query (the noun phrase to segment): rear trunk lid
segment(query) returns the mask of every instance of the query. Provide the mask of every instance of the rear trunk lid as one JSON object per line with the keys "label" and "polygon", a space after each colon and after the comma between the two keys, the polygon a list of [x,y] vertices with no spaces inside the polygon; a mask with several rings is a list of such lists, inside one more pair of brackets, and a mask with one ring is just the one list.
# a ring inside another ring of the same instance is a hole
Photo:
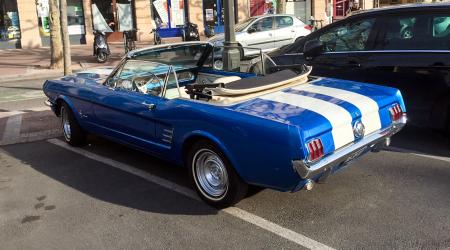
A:
{"label": "rear trunk lid", "polygon": [[325,148],[325,153],[329,153],[346,145],[358,139],[353,130],[355,123],[362,122],[365,128],[364,136],[386,127],[392,123],[388,109],[394,104],[399,103],[405,113],[403,101],[400,93],[397,89],[375,85],[328,78],[324,79],[320,78],[313,81],[261,96],[251,100],[232,106],[233,110],[288,124],[297,127],[304,143],[314,138],[321,138]]}

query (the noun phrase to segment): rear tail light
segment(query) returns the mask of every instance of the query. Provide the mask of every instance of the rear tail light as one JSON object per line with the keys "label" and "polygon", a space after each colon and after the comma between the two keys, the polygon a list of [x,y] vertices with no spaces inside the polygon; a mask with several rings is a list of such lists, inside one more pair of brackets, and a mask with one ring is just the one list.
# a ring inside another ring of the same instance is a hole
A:
{"label": "rear tail light", "polygon": [[307,143],[308,151],[309,155],[308,156],[308,160],[312,162],[315,161],[316,161],[324,156],[324,152],[323,145],[320,139],[313,139]]}
{"label": "rear tail light", "polygon": [[312,30],[312,26],[308,25],[305,25],[304,28],[311,31]]}
{"label": "rear tail light", "polygon": [[400,119],[403,115],[403,112],[400,105],[398,104],[396,104],[389,108],[389,110],[391,118],[392,121],[396,121]]}

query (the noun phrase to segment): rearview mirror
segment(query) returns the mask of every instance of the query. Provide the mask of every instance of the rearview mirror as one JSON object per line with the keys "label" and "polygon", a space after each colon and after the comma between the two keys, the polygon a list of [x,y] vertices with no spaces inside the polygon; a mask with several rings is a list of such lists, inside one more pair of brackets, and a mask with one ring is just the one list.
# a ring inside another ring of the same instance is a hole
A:
{"label": "rearview mirror", "polygon": [[318,40],[310,40],[305,43],[303,51],[303,56],[304,54],[305,59],[309,60],[314,58],[321,54],[324,51],[322,42],[321,42]]}
{"label": "rearview mirror", "polygon": [[247,32],[250,34],[256,32],[256,28],[252,27],[251,27],[247,29]]}

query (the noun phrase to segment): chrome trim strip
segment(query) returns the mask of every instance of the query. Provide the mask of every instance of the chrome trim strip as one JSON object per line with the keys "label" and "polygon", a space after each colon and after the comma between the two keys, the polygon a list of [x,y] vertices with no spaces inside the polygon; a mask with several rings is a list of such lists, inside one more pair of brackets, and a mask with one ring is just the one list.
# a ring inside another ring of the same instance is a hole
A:
{"label": "chrome trim strip", "polygon": [[45,106],[52,107],[53,107],[53,104],[49,101],[51,100],[47,100],[44,102]]}
{"label": "chrome trim strip", "polygon": [[356,142],[334,152],[334,153],[323,158],[319,161],[311,164],[304,160],[296,160],[292,161],[295,170],[301,178],[306,179],[327,171],[334,167],[344,164],[345,165],[347,160],[352,157],[353,154],[357,154],[357,158],[370,150],[375,150],[384,144],[385,140],[401,130],[406,124],[407,118],[406,114],[404,114],[399,120],[394,122],[388,127],[377,131]]}
{"label": "chrome trim strip", "polygon": [[362,51],[341,51],[327,52],[322,53],[324,54],[339,54],[358,53],[450,53],[450,50],[364,50]]}
{"label": "chrome trim strip", "polygon": [[[450,50],[364,50],[362,51],[343,51],[327,52],[322,53],[324,54],[340,54],[359,53],[450,53]],[[293,56],[298,55],[303,55],[303,53],[287,53],[284,55],[289,55]]]}

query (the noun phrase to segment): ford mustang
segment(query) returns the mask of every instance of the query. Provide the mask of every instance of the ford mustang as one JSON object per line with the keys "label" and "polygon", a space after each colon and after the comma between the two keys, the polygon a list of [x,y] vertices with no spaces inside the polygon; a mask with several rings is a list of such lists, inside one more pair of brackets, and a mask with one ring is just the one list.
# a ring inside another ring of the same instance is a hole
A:
{"label": "ford mustang", "polygon": [[401,94],[397,89],[362,83],[328,78],[309,77],[310,67],[292,68],[284,67],[269,75],[218,70],[214,68],[214,46],[207,42],[190,42],[175,44],[161,45],[129,52],[115,68],[92,69],[56,80],[47,80],[42,88],[48,98],[47,105],[60,117],[65,141],[73,146],[84,145],[88,133],[95,134],[132,147],[173,163],[188,167],[191,180],[200,197],[208,203],[217,207],[230,206],[244,197],[249,184],[285,191],[311,190],[315,183],[323,180],[367,152],[376,151],[389,144],[391,136],[400,130],[406,123],[406,111]]}

